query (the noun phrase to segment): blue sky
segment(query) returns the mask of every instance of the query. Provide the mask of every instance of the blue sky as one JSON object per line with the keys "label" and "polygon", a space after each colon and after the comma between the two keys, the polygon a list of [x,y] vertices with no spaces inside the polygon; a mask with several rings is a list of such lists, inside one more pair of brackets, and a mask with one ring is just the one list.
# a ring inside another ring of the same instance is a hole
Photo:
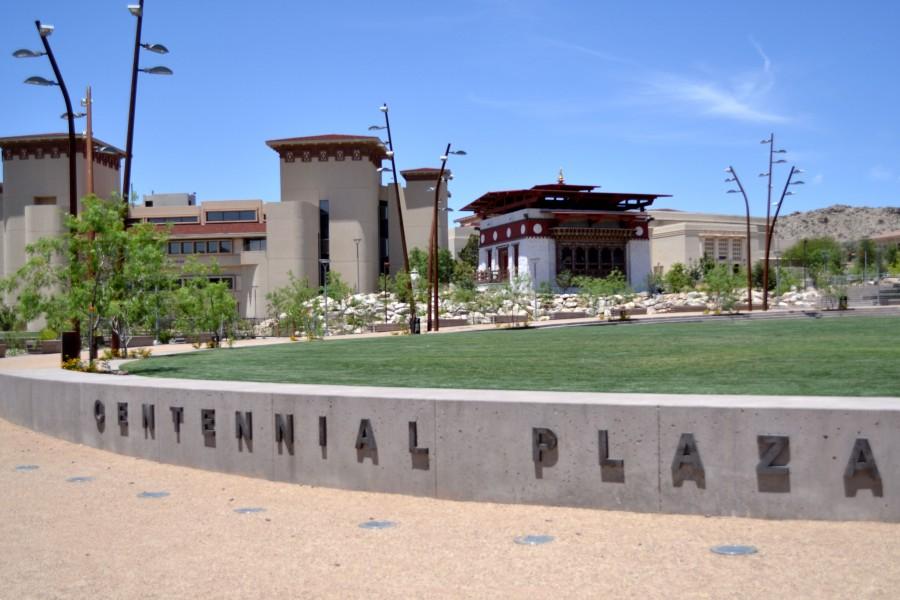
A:
{"label": "blue sky", "polygon": [[[146,0],[143,39],[170,47],[167,57],[144,52],[142,66],[167,65],[175,71],[174,77],[142,76],[139,85],[133,178],[137,193],[195,191],[200,199],[280,198],[277,155],[264,144],[267,139],[327,133],[367,133],[367,125],[382,122],[377,107],[385,100],[390,106],[399,169],[436,165],[447,141],[470,155],[453,159],[452,207],[458,208],[486,192],[552,182],[561,166],[569,183],[601,185],[603,190],[673,194],[655,206],[738,214],[744,210],[738,194],[727,195],[724,168],[733,163],[751,194],[754,214],[764,214],[767,150],[758,142],[774,132],[789,161],[807,171],[785,210],[805,210],[835,204],[900,206],[900,35],[900,2],[644,1],[640,2],[508,0],[426,2]],[[29,75],[53,76],[46,59],[12,59],[13,49],[41,46],[32,22],[37,18],[57,26],[51,42],[73,97],[91,83],[95,100],[94,135],[124,148],[134,22],[122,0],[5,0],[0,7],[0,39],[5,47],[0,62],[0,136],[64,130],[62,98],[57,90],[20,84]],[[787,165],[776,170],[776,190],[787,176]]]}

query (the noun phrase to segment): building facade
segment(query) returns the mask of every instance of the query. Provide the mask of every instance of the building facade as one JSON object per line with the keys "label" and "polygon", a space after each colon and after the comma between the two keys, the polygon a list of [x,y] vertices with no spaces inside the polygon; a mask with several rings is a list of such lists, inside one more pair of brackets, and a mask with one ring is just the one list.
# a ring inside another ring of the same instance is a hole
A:
{"label": "building facade", "polygon": [[576,276],[604,277],[616,270],[623,274],[634,290],[646,289],[647,278],[651,271],[648,223],[651,217],[644,211],[660,195],[599,192],[593,191],[595,186],[568,185],[560,178],[557,184],[538,185],[526,190],[512,190],[486,193],[463,209],[474,212],[478,217],[480,243],[478,277],[484,283],[512,281],[516,276],[526,276],[535,286],[547,282],[555,287],[558,274],[566,271]]}

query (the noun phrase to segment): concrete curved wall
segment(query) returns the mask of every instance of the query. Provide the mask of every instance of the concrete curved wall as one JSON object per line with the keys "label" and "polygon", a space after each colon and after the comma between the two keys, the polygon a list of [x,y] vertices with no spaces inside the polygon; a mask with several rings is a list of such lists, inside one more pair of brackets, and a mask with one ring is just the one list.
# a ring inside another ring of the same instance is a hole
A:
{"label": "concrete curved wall", "polygon": [[637,511],[783,518],[900,521],[900,398],[843,398],[643,395],[377,388],[172,380],[106,376],[43,370],[0,374],[0,417],[35,430],[89,446],[167,463],[310,485],[431,496],[446,499],[563,505]]}

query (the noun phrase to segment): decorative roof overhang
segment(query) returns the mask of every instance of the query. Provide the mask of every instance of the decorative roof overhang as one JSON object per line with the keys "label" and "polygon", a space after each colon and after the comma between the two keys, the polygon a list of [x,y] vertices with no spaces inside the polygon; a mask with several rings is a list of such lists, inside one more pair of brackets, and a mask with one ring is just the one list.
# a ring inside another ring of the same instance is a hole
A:
{"label": "decorative roof overhang", "polygon": [[[412,169],[400,171],[401,175],[408,181],[436,181],[440,172],[440,168],[415,168],[417,169]],[[445,178],[453,172],[449,169],[444,169],[444,174]]]}
{"label": "decorative roof overhang", "polygon": [[314,158],[320,162],[325,162],[332,158],[338,162],[346,160],[357,161],[366,158],[379,167],[381,161],[387,158],[386,149],[381,139],[377,137],[336,134],[322,135],[269,140],[265,143],[278,153],[285,162],[294,162],[298,159],[302,162],[311,162]]}
{"label": "decorative roof overhang", "polygon": [[526,208],[538,208],[552,210],[566,210],[611,211],[620,212],[632,209],[643,210],[659,197],[669,197],[669,195],[608,192],[592,192],[597,186],[585,186],[562,184],[537,185],[530,189],[489,192],[466,206],[462,210],[475,212],[483,218],[507,213]]}
{"label": "decorative roof overhang", "polygon": [[[24,161],[30,157],[37,159],[50,158],[58,158],[63,155],[68,155],[68,133],[48,133],[0,138],[3,160],[12,160],[14,157]],[[125,155],[124,151],[105,142],[99,138],[93,137],[94,150],[93,156],[96,163],[118,170],[120,161]],[[86,156],[87,147],[85,134],[76,134],[75,139],[76,152]]]}

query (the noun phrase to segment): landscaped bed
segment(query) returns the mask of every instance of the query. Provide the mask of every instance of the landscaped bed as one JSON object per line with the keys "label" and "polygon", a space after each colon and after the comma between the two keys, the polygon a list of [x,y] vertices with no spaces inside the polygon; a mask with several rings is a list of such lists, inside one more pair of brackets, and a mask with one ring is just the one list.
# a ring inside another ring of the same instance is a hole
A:
{"label": "landscaped bed", "polygon": [[791,320],[743,321],[505,330],[414,336],[399,336],[276,345],[242,349],[221,349],[143,360],[123,367],[132,374],[161,377],[345,385],[615,392],[871,396],[900,396],[900,317],[855,317]]}

